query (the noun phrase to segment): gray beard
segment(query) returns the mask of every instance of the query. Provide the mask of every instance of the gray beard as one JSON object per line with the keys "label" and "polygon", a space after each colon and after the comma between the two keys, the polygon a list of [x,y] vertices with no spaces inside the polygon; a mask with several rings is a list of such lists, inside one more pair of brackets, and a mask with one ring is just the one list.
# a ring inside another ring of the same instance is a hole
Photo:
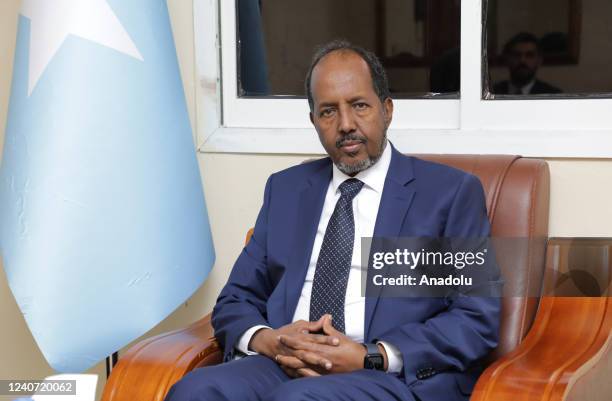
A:
{"label": "gray beard", "polygon": [[369,157],[364,160],[351,164],[343,163],[341,162],[336,164],[336,167],[342,172],[347,175],[352,176],[356,175],[356,174],[369,168],[378,162],[387,144],[387,139],[385,134],[385,136],[380,149],[377,155],[373,157]]}

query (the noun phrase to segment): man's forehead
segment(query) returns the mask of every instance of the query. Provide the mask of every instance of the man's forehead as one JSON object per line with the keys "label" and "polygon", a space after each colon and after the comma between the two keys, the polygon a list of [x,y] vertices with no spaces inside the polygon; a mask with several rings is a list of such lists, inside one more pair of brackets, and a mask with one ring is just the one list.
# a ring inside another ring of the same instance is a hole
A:
{"label": "man's forehead", "polygon": [[537,46],[536,43],[527,41],[528,42],[520,42],[516,43],[513,47],[513,50],[523,50],[527,49],[532,50],[532,49],[537,50]]}
{"label": "man's forehead", "polygon": [[354,51],[349,49],[339,49],[329,53],[322,58],[313,69],[313,78],[317,77],[320,78],[325,75],[349,69],[355,72],[359,71],[370,76],[369,68],[365,60],[358,54]]}
{"label": "man's forehead", "polygon": [[323,57],[313,70],[311,81],[313,98],[317,104],[320,101],[328,101],[330,97],[343,96],[355,96],[358,92],[363,96],[367,92],[373,89],[371,74],[367,63],[362,57],[353,51],[349,50],[335,51]]}

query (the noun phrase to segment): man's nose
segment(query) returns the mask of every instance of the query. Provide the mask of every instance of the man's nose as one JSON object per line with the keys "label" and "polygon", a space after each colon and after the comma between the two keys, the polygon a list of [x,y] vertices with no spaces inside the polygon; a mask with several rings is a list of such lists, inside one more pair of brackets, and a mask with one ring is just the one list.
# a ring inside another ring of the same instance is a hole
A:
{"label": "man's nose", "polygon": [[352,112],[352,108],[348,107],[340,108],[339,119],[339,124],[338,129],[340,132],[345,134],[354,132],[356,129],[356,123]]}

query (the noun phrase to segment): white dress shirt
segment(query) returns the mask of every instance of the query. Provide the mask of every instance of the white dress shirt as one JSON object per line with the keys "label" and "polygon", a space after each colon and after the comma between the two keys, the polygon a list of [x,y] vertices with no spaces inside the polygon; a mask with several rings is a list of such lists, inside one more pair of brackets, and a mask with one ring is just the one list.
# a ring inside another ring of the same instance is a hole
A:
{"label": "white dress shirt", "polygon": [[[357,342],[363,343],[365,314],[365,300],[361,292],[361,237],[373,237],[376,219],[387,173],[391,159],[391,147],[388,142],[379,160],[371,167],[358,173],[355,177],[350,177],[342,172],[334,165],[332,179],[329,184],[320,218],[309,264],[299,300],[292,321],[309,320],[310,306],[312,287],[316,266],[326,229],[337,202],[341,195],[339,187],[344,181],[353,178],[360,179],[364,184],[361,190],[353,200],[353,209],[355,224],[355,234],[351,265],[346,292],[345,305],[345,333],[348,337]],[[399,373],[403,366],[401,354],[396,347],[386,342],[379,342],[385,349],[388,359],[388,372]],[[248,349],[248,345],[255,332],[267,326],[258,325],[247,330],[240,338],[236,346],[238,350],[249,355],[256,353]]]}

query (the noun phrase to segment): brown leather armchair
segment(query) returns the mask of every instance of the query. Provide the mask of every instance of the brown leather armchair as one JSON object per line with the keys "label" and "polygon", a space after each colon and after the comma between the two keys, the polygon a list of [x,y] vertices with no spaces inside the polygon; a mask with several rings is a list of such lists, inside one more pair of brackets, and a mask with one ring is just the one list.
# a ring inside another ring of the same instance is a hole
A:
{"label": "brown leather armchair", "polygon": [[[539,293],[545,281],[544,272],[567,269],[567,251],[577,241],[563,240],[549,240],[547,246],[549,203],[549,171],[546,162],[514,156],[450,155],[419,155],[418,157],[450,165],[472,173],[479,177],[485,190],[488,214],[492,225],[492,235],[496,237],[527,237],[533,240],[522,251],[506,255],[497,253],[508,294],[525,294],[503,298],[503,312],[499,346],[491,356],[491,364],[478,381],[471,399],[476,401],[493,400],[609,400],[612,396],[608,379],[612,371],[611,345],[612,341],[612,298],[565,298],[532,296]],[[130,348],[120,359],[104,389],[102,401],[161,401],[171,386],[188,372],[196,368],[219,363],[223,354],[214,338],[209,315],[189,327],[147,339]],[[612,243],[595,241],[602,255],[612,255]]]}

